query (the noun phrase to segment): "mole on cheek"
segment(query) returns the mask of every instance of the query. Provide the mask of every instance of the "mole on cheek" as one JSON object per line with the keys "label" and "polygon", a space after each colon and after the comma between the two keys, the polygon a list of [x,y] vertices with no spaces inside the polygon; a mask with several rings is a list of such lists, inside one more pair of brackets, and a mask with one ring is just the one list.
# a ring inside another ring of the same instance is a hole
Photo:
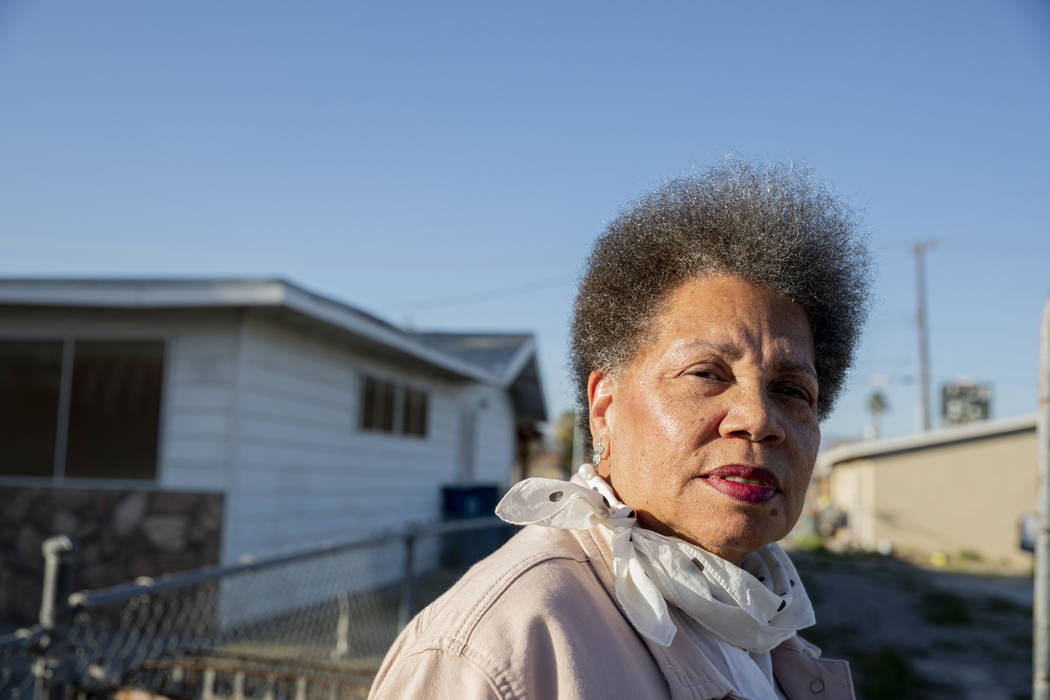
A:
{"label": "mole on cheek", "polygon": [[778,516],[778,512],[776,509],[772,509],[771,511],[771,515],[775,517],[776,516]]}

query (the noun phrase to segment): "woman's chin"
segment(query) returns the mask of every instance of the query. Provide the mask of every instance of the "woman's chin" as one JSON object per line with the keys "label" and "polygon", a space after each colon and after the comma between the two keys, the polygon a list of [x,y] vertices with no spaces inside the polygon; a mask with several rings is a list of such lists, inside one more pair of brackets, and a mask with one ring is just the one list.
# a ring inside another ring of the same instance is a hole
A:
{"label": "woman's chin", "polygon": [[683,528],[663,533],[676,536],[737,565],[750,554],[786,536],[790,529],[784,522],[774,522],[756,523],[753,519],[726,517],[720,523],[721,527],[714,531],[708,528]]}

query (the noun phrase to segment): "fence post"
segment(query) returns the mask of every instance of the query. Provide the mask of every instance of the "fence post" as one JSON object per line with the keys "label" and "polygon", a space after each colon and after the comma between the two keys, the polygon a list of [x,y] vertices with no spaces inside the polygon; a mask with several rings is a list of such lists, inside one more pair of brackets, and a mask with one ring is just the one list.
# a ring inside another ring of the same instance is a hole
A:
{"label": "fence post", "polygon": [[331,654],[331,658],[344,658],[349,655],[350,611],[349,593],[343,592],[337,595],[338,611],[338,615],[335,644]]}
{"label": "fence post", "polygon": [[47,632],[42,645],[41,655],[36,659],[32,667],[35,678],[34,695],[35,700],[46,700],[64,695],[66,679],[56,676],[60,660],[48,654],[48,649],[55,645],[56,619],[68,610],[68,600],[73,588],[73,556],[77,546],[66,534],[49,538],[43,542],[41,547],[44,560],[44,576],[39,621],[40,627]]}
{"label": "fence post", "polygon": [[411,621],[413,605],[414,581],[413,564],[415,543],[417,536],[417,527],[413,524],[408,527],[403,536],[404,540],[404,555],[402,581],[398,619],[398,629],[402,629]]}
{"label": "fence post", "polygon": [[1037,433],[1039,456],[1038,524],[1035,547],[1036,568],[1034,586],[1033,673],[1033,700],[1050,700],[1050,299],[1044,306],[1040,333],[1039,394],[1039,405],[1037,417]]}

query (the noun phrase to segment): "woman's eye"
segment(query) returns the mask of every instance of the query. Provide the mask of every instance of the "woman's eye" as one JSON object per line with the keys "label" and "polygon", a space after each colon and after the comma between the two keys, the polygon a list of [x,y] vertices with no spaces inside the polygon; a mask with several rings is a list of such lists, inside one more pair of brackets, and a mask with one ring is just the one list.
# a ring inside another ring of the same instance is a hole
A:
{"label": "woman's eye", "polygon": [[796,385],[789,384],[787,385],[783,385],[777,388],[777,391],[782,394],[801,399],[808,403],[811,401],[810,394],[807,390]]}

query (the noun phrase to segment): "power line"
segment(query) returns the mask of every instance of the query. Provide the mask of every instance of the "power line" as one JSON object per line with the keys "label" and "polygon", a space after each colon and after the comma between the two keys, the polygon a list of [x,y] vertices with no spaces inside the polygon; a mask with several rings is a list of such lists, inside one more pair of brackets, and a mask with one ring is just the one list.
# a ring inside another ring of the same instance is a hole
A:
{"label": "power line", "polygon": [[430,297],[422,299],[386,303],[381,306],[396,308],[401,311],[410,311],[462,305],[484,301],[507,298],[563,285],[575,281],[573,276],[560,275],[555,277],[545,278],[521,285],[488,290],[489,291],[464,293],[442,297]]}

